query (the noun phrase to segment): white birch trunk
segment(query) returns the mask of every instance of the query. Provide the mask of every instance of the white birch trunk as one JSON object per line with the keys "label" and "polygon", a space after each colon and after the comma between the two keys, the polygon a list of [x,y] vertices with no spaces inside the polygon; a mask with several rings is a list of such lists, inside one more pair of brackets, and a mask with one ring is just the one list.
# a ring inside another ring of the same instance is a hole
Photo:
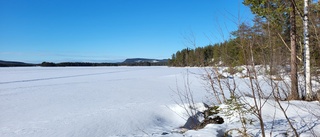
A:
{"label": "white birch trunk", "polygon": [[309,41],[308,24],[309,19],[308,18],[308,0],[304,0],[304,15],[303,19],[304,33],[304,50],[305,60],[304,64],[305,70],[305,86],[306,96],[306,100],[312,100],[313,95],[312,93],[311,84],[310,63],[310,56]]}

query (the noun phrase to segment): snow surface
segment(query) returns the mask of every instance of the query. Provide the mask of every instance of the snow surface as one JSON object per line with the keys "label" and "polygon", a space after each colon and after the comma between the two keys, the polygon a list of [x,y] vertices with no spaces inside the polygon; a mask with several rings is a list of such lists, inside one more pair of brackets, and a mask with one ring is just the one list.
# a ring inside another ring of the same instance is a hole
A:
{"label": "snow surface", "polygon": [[[176,89],[177,85],[183,78],[186,72],[187,68],[150,67],[48,67],[30,67],[20,68],[0,68],[0,136],[3,137],[51,137],[58,137],[117,136],[139,135],[154,134],[161,134],[183,125],[185,121],[169,108],[174,106],[176,100],[175,93],[171,90]],[[197,101],[202,102],[202,97],[201,84],[196,76],[192,76],[190,81],[193,81],[193,88],[199,91],[199,97]],[[193,68],[188,68],[190,71],[199,71],[199,69]]]}
{"label": "snow surface", "polygon": [[[221,115],[225,120],[225,124],[217,125],[211,124],[200,130],[189,130],[183,134],[172,132],[178,130],[179,127],[184,125],[188,116],[183,108],[178,105],[179,100],[176,92],[178,87],[183,89],[186,77],[189,78],[191,90],[194,94],[195,103],[208,102],[208,94],[204,87],[204,83],[201,79],[202,69],[198,68],[141,67],[19,67],[15,68],[0,68],[0,137],[103,137],[110,136],[114,137],[125,136],[172,136],[176,137],[189,136],[219,136],[228,130],[242,127],[236,114],[233,117]],[[320,108],[318,101],[308,103],[300,101],[292,101],[287,109],[288,115],[301,136],[309,136],[320,135],[320,124],[319,120]],[[263,114],[265,122],[266,132],[268,136],[283,136],[287,133],[292,133],[283,115],[272,100],[268,100],[263,110]],[[249,90],[247,86],[248,79],[243,79],[236,76],[233,80],[236,80],[240,90]],[[260,130],[258,122],[249,127],[249,132],[256,136],[260,136]],[[252,102],[252,98],[245,98],[247,102]],[[264,84],[264,89],[269,89],[268,84]],[[281,102],[284,106],[289,102]]]}

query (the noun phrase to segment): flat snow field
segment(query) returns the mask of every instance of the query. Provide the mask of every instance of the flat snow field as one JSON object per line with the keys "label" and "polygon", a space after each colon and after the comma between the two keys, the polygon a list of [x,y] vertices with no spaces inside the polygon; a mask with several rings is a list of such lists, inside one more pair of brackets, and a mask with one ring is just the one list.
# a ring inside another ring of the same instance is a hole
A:
{"label": "flat snow field", "polygon": [[[150,136],[161,137],[192,137],[222,136],[227,132],[233,136],[243,136],[231,129],[238,129],[243,130],[238,111],[222,109],[220,115],[224,118],[224,124],[209,124],[204,129],[187,131],[183,134],[177,133],[179,127],[184,125],[188,116],[181,105],[177,91],[186,91],[190,90],[193,94],[194,101],[197,109],[203,109],[203,102],[214,101],[207,91],[205,85],[207,81],[203,81],[201,76],[204,72],[203,68],[181,68],[159,67],[17,67],[13,68],[0,68],[0,137],[116,137],[146,137]],[[301,101],[282,101],[280,105],[286,109],[286,113],[300,137],[320,137],[320,105],[318,101],[309,102]],[[279,106],[273,99],[262,100],[263,104],[262,112],[266,136],[279,137],[293,136],[293,132]],[[250,78],[240,78],[243,72],[223,81],[235,81],[238,93],[252,92],[249,83]],[[246,125],[247,131],[251,136],[261,136],[261,129],[256,117],[248,112],[244,118],[255,120],[252,124]],[[265,95],[270,94],[272,90],[264,76],[262,75],[257,78]],[[253,105],[253,98],[243,96],[239,99]],[[223,70],[227,68],[220,68],[220,73],[230,76]],[[184,86],[187,81],[189,86]],[[282,85],[280,80],[277,85]],[[228,107],[222,104],[222,108]]]}
{"label": "flat snow field", "polygon": [[[189,80],[191,84],[192,91],[196,93],[195,95],[196,102],[202,102],[206,93],[204,89],[198,74],[201,70],[198,68],[180,68],[158,67],[15,67],[11,68],[0,68],[0,137],[95,137],[118,136],[157,136],[183,125],[186,121],[172,109],[178,100],[178,98],[174,91],[184,87],[184,81],[189,73]],[[174,136],[183,136],[178,134],[174,134]]]}

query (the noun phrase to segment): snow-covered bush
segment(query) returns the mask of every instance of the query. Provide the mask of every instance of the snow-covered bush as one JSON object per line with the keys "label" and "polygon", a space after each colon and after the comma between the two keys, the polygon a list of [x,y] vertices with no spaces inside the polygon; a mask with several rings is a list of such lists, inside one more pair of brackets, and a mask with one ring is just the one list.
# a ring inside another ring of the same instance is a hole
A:
{"label": "snow-covered bush", "polygon": [[221,106],[221,112],[225,117],[225,118],[229,120],[229,123],[241,123],[241,128],[232,128],[226,131],[225,135],[233,135],[231,134],[235,131],[239,133],[236,134],[240,134],[243,136],[249,136],[248,130],[248,126],[252,125],[256,120],[254,119],[252,115],[253,115],[254,108],[247,105],[241,102],[238,97],[232,96],[231,96],[229,100],[228,98],[224,105]]}

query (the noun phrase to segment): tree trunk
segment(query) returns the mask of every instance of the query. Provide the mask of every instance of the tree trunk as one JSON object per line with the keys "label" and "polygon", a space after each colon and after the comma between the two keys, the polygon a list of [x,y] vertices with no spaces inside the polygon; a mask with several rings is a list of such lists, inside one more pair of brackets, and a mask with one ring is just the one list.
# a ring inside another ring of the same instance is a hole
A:
{"label": "tree trunk", "polygon": [[311,82],[310,65],[310,58],[309,41],[308,24],[309,19],[308,18],[308,0],[304,0],[304,15],[303,19],[304,33],[304,50],[305,60],[304,65],[305,71],[304,69],[305,77],[305,86],[306,96],[306,100],[312,100],[313,98],[312,90],[311,86]]}
{"label": "tree trunk", "polygon": [[294,0],[291,0],[291,4],[290,19],[290,36],[291,54],[291,92],[289,98],[289,100],[294,100],[299,99],[298,84],[297,77],[297,64],[296,43],[296,22],[295,15],[296,15],[295,11],[295,7]]}

